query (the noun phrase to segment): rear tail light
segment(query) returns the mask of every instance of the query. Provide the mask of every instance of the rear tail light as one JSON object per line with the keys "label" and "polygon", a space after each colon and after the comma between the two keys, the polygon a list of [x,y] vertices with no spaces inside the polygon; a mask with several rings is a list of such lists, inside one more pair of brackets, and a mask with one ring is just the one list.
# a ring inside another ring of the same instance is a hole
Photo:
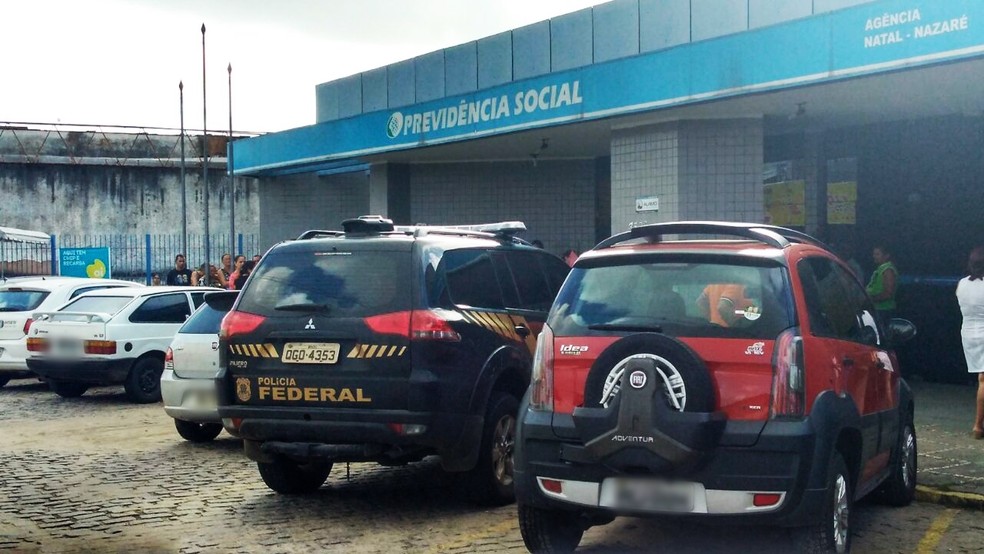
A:
{"label": "rear tail light", "polygon": [[448,320],[435,310],[414,310],[379,315],[365,318],[365,323],[374,333],[395,335],[414,340],[460,341],[461,337],[451,326]]}
{"label": "rear tail light", "polygon": [[237,335],[251,333],[265,321],[265,317],[241,311],[230,311],[223,319],[220,328],[220,338],[227,339]]}
{"label": "rear tail light", "polygon": [[165,354],[164,363],[164,369],[169,371],[173,371],[174,367],[173,358],[173,351],[169,346]]}
{"label": "rear tail light", "polygon": [[804,413],[804,361],[802,339],[796,329],[788,329],[779,335],[776,341],[773,363],[773,377],[770,413],[770,418],[785,417],[802,417]]}
{"label": "rear tail light", "polygon": [[89,354],[112,355],[117,353],[117,345],[116,341],[85,340],[87,341],[83,341],[83,349],[84,353]]}
{"label": "rear tail light", "polygon": [[551,329],[548,325],[544,325],[543,329],[538,338],[532,369],[530,407],[531,409],[543,411],[554,411],[553,385],[554,347],[554,336]]}
{"label": "rear tail light", "polygon": [[23,334],[26,335],[28,334],[30,328],[32,323],[33,323],[33,319],[31,318],[27,318],[24,325],[23,330]]}
{"label": "rear tail light", "polygon": [[47,352],[50,348],[50,344],[48,340],[44,338],[35,337],[27,338],[27,350],[31,352]]}

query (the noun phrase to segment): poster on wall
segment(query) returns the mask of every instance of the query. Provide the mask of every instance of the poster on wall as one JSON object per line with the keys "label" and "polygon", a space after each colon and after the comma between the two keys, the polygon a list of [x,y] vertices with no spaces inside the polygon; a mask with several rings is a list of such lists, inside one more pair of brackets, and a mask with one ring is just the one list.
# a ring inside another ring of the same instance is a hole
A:
{"label": "poster on wall", "polygon": [[60,275],[78,277],[101,278],[111,278],[111,260],[109,247],[95,247],[91,248],[60,248],[59,271]]}
{"label": "poster on wall", "polygon": [[842,181],[842,182],[827,183],[827,223],[834,225],[851,225],[856,223],[857,186],[855,181]]}
{"label": "poster on wall", "polygon": [[792,180],[764,185],[764,196],[766,223],[782,226],[805,226],[805,180]]}

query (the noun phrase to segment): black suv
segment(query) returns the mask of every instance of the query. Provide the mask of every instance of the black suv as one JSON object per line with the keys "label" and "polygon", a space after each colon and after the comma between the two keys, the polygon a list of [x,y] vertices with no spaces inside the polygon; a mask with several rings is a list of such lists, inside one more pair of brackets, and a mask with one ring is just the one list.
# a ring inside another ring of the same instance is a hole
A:
{"label": "black suv", "polygon": [[913,499],[916,482],[916,443],[913,396],[901,375],[892,347],[916,332],[911,323],[896,318],[882,326],[864,288],[848,266],[820,242],[798,231],[765,225],[721,222],[680,222],[642,226],[612,237],[579,258],[560,291],[539,339],[530,391],[523,401],[517,429],[515,475],[520,529],[529,550],[536,552],[571,551],[578,545],[584,529],[621,515],[675,517],[788,526],[799,545],[796,552],[849,552],[853,501],[875,490],[890,504],[905,505]]}
{"label": "black suv", "polygon": [[270,249],[252,274],[220,330],[223,369],[218,376],[219,412],[225,426],[243,437],[246,455],[257,462],[261,477],[270,488],[283,494],[315,491],[325,482],[333,463],[374,461],[386,465],[406,464],[436,453],[447,471],[465,472],[474,501],[502,504],[513,500],[512,455],[518,401],[527,389],[536,337],[569,268],[558,258],[513,236],[526,227],[518,222],[469,227],[397,226],[376,215],[343,221],[343,231],[310,231]]}

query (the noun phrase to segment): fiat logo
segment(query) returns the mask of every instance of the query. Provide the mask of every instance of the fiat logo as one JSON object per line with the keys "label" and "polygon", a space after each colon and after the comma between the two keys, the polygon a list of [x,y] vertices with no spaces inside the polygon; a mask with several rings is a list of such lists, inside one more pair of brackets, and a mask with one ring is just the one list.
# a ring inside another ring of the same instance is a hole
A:
{"label": "fiat logo", "polygon": [[629,381],[631,386],[636,389],[641,389],[646,385],[647,379],[646,373],[642,371],[638,370],[631,373],[629,377]]}

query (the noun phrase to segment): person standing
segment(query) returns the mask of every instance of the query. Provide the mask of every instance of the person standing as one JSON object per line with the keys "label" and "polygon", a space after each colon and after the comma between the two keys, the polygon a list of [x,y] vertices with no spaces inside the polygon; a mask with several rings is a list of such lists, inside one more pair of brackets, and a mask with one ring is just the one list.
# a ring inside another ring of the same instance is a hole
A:
{"label": "person standing", "polygon": [[979,246],[971,250],[968,263],[968,276],[960,280],[957,286],[956,293],[962,316],[961,338],[968,371],[978,375],[978,386],[976,398],[976,414],[971,435],[976,439],[984,439],[984,246]]}
{"label": "person standing", "polygon": [[230,276],[233,270],[232,267],[232,257],[230,253],[224,253],[221,257],[221,266],[218,270],[218,279],[222,288],[228,288],[228,284]]}
{"label": "person standing", "polygon": [[894,317],[897,308],[896,297],[899,275],[896,267],[892,261],[890,252],[884,245],[876,245],[872,252],[872,257],[876,267],[867,285],[866,290],[872,301],[883,326],[887,326],[892,317]]}
{"label": "person standing", "polygon": [[230,290],[238,290],[235,285],[236,280],[240,275],[246,260],[245,256],[240,254],[236,256],[233,266],[233,270],[227,282],[227,288]]}
{"label": "person standing", "polygon": [[186,266],[186,259],[184,254],[177,254],[175,257],[175,268],[171,269],[166,275],[165,284],[170,285],[186,286],[191,284],[192,278],[192,273]]}
{"label": "person standing", "polygon": [[579,257],[579,255],[577,251],[573,249],[568,249],[563,253],[562,258],[567,264],[570,267],[572,267]]}

